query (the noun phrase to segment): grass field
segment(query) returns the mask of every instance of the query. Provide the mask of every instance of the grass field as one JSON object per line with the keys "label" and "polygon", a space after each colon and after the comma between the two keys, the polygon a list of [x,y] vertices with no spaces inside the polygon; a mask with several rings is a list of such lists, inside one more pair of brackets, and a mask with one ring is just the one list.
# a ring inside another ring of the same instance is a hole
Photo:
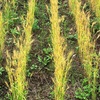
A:
{"label": "grass field", "polygon": [[100,98],[100,13],[100,0],[94,0],[96,1],[90,0],[0,0],[0,100],[99,100]]}

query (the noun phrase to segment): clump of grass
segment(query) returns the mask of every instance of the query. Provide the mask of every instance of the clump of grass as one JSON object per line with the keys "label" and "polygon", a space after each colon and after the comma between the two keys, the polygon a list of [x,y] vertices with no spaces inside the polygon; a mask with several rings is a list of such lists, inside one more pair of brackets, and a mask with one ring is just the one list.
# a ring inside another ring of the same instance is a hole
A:
{"label": "clump of grass", "polygon": [[26,51],[23,45],[24,44],[20,44],[20,42],[21,41],[22,42],[22,40],[23,42],[22,37],[19,42],[18,40],[16,44],[16,45],[18,49],[19,50],[15,49],[13,52],[13,53],[12,57],[7,51],[7,62],[6,69],[7,71],[10,84],[10,91],[11,93],[10,100],[26,100],[26,92],[25,94],[26,90],[25,90],[26,88],[25,87],[27,86],[26,77],[26,65],[27,59],[26,55],[27,57]]}
{"label": "clump of grass", "polygon": [[[5,42],[5,36],[4,23],[2,12],[1,10],[0,12],[0,69],[2,69],[1,64],[3,56],[2,56],[4,48]],[[0,74],[1,76],[2,74],[3,73]]]}
{"label": "clump of grass", "polygon": [[0,11],[0,57],[4,48],[5,37],[4,26],[4,22],[3,18],[2,11]]}
{"label": "clump of grass", "polygon": [[17,0],[12,0],[11,2],[14,8],[15,8]]}
{"label": "clump of grass", "polygon": [[[89,26],[89,15],[86,15],[84,11],[82,9],[82,12],[80,8],[81,6],[81,2],[80,2],[77,0],[73,0],[71,1],[69,0],[69,5],[72,10],[75,17],[76,26],[78,35],[78,39],[79,51],[82,63],[84,66],[84,68],[86,72],[89,82],[90,81],[92,77],[91,78],[92,72],[92,58],[91,54],[93,53],[93,49],[91,39],[91,34]],[[74,9],[73,7],[74,4]]]}
{"label": "clump of grass", "polygon": [[4,4],[5,2],[3,10],[3,16],[5,24],[5,30],[8,31],[9,27],[10,29],[9,24],[11,11],[11,5],[10,7],[9,2],[5,1]]}
{"label": "clump of grass", "polygon": [[15,0],[10,0],[12,1],[8,0],[10,1],[4,0],[3,3],[3,18],[5,23],[5,27],[6,33],[9,33],[10,29],[10,28],[14,27],[16,21],[17,22],[18,21],[17,10],[16,12],[17,8],[17,1]]}
{"label": "clump of grass", "polygon": [[[89,84],[91,85],[93,89],[92,90],[92,100],[96,100],[96,93],[97,79],[98,73],[99,67],[98,69],[99,59],[98,61],[99,56],[96,54],[95,47],[95,42],[93,41],[92,40],[90,29],[90,27],[89,14],[86,15],[83,9],[81,11],[80,7],[81,9],[81,2],[80,2],[77,0],[69,0],[69,5],[72,11],[75,18],[76,25],[78,36],[78,40],[79,50],[80,58],[84,67],[88,80]],[[93,64],[94,62],[94,66]]]}
{"label": "clump of grass", "polygon": [[100,55],[97,55],[95,51],[94,51],[93,55],[94,59],[93,60],[94,64],[93,69],[93,74],[92,87],[92,100],[97,100],[97,96],[96,89],[97,91],[98,80],[97,80],[99,77],[99,69],[100,59]]}
{"label": "clump of grass", "polygon": [[23,26],[24,29],[22,35],[20,35],[19,39],[14,39],[15,45],[16,43],[16,47],[13,51],[13,54],[9,54],[8,50],[7,53],[7,62],[6,69],[8,74],[9,82],[10,84],[9,89],[11,93],[10,98],[10,100],[26,100],[26,96],[27,92],[26,87],[27,87],[26,74],[27,58],[28,55],[30,51],[31,47],[32,40],[31,38],[32,34],[31,36],[32,27],[34,22],[34,18],[35,4],[35,0],[29,0],[28,3],[28,9],[27,13],[26,22]]}
{"label": "clump of grass", "polygon": [[51,6],[51,16],[50,18],[52,31],[51,32],[52,41],[53,51],[53,56],[55,69],[54,76],[54,80],[53,78],[54,84],[54,88],[55,100],[64,100],[65,92],[66,84],[68,79],[69,78],[65,76],[68,75],[68,72],[71,66],[71,61],[70,57],[72,56],[72,52],[68,53],[67,57],[66,58],[64,54],[65,48],[64,43],[64,39],[65,38],[61,37],[60,33],[60,29],[58,13],[58,0],[50,0]]}
{"label": "clump of grass", "polygon": [[4,1],[3,16],[5,24],[5,29],[8,33],[8,31],[10,27],[11,14],[12,12],[11,13],[12,9],[11,11],[11,5],[9,1],[7,2],[8,1]]}
{"label": "clump of grass", "polygon": [[100,0],[87,0],[90,2],[92,9],[95,13],[97,17],[97,19],[98,17],[100,21]]}
{"label": "clump of grass", "polygon": [[25,34],[25,41],[27,52],[28,54],[30,50],[30,46],[27,45],[31,43],[29,42],[32,42],[33,41],[31,37],[32,37],[31,33],[34,21],[34,17],[35,5],[35,0],[29,0],[28,5],[29,8],[28,9],[26,20],[26,23],[23,25]]}

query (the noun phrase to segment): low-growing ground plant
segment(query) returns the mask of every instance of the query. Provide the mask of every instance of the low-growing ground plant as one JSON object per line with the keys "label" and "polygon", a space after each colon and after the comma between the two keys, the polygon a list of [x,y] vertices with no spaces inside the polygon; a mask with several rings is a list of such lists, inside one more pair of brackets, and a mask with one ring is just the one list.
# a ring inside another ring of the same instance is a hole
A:
{"label": "low-growing ground plant", "polygon": [[81,85],[83,86],[79,87],[78,88],[75,92],[75,98],[82,100],[89,100],[91,95],[92,91],[91,85],[88,84],[88,81],[85,77],[84,81],[83,79]]}
{"label": "low-growing ground plant", "polygon": [[4,69],[1,65],[0,68],[0,76],[3,75]]}

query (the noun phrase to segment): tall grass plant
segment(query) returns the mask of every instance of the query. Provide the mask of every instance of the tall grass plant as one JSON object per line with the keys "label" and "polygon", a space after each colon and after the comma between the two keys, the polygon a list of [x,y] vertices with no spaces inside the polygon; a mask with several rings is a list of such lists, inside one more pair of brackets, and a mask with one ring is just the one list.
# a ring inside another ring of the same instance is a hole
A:
{"label": "tall grass plant", "polygon": [[0,11],[0,57],[1,59],[2,52],[4,48],[5,36],[5,34],[4,23],[2,11]]}
{"label": "tall grass plant", "polygon": [[72,52],[69,52],[66,58],[65,55],[66,54],[64,54],[66,46],[64,46],[64,36],[63,38],[60,34],[60,25],[58,11],[58,0],[50,0],[51,8],[50,10],[51,14],[50,20],[51,22],[51,35],[53,50],[53,56],[55,69],[54,76],[54,80],[53,78],[54,84],[54,88],[55,100],[64,100],[66,88],[66,84],[68,80],[68,72],[71,67],[71,59],[70,57],[72,56]]}
{"label": "tall grass plant", "polygon": [[90,15],[89,14],[85,14],[84,10],[82,9],[81,11],[81,2],[80,2],[77,0],[69,0],[69,4],[70,8],[72,11],[75,18],[75,20],[78,36],[78,40],[79,50],[80,58],[84,67],[86,73],[86,77],[88,78],[89,85],[93,86],[92,87],[92,100],[96,100],[96,95],[97,79],[99,69],[98,67],[100,62],[99,55],[98,56],[95,50],[95,41],[92,40],[92,38],[90,30],[90,17],[89,19]]}
{"label": "tall grass plant", "polygon": [[35,0],[29,0],[28,3],[28,8],[27,15],[25,21],[26,21],[23,25],[23,33],[19,36],[18,40],[17,38],[14,38],[14,43],[16,44],[16,48],[13,50],[13,54],[10,54],[7,50],[7,60],[6,58],[7,62],[6,69],[8,74],[9,82],[10,84],[9,89],[11,93],[10,98],[10,100],[26,100],[27,88],[26,74],[27,58],[28,55],[30,51],[31,47],[32,40],[31,36],[32,28],[34,22],[34,18],[35,4]]}

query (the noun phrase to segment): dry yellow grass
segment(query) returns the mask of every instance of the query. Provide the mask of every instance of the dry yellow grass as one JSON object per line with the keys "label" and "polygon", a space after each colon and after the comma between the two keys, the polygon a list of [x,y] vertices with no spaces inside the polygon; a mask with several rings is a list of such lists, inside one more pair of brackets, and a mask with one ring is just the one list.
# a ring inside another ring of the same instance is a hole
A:
{"label": "dry yellow grass", "polygon": [[10,88],[11,95],[10,100],[26,100],[26,92],[25,94],[26,90],[25,90],[26,88],[25,87],[27,86],[26,77],[26,67],[27,59],[26,55],[27,57],[26,51],[22,43],[21,45],[20,42],[21,41],[23,41],[22,37],[21,39],[20,37],[20,41],[18,41],[16,45],[17,45],[18,50],[15,49],[13,52],[13,53],[12,57],[7,51],[7,62],[6,69],[8,74],[10,85],[9,90]]}
{"label": "dry yellow grass", "polygon": [[31,39],[32,35],[31,36],[32,27],[34,22],[34,18],[35,4],[35,0],[29,0],[28,5],[29,8],[27,13],[26,22],[24,26],[23,24],[25,35],[25,41],[27,52],[28,54],[30,50],[30,47],[32,47],[27,45],[31,45],[29,44],[34,40]]}
{"label": "dry yellow grass", "polygon": [[53,51],[53,56],[55,69],[54,76],[54,80],[53,78],[54,84],[54,88],[55,100],[64,100],[65,93],[65,89],[68,77],[66,77],[71,66],[71,62],[70,57],[72,56],[72,52],[68,53],[67,57],[64,56],[65,47],[64,44],[64,38],[60,36],[60,29],[58,13],[58,0],[50,0],[51,6],[50,13],[51,11],[51,16],[50,18],[52,31],[51,32],[52,41]]}
{"label": "dry yellow grass", "polygon": [[32,34],[31,36],[32,27],[34,22],[34,18],[35,4],[35,0],[29,0],[28,3],[28,9],[27,13],[26,22],[23,26],[24,28],[23,32],[25,33],[21,35],[20,35],[19,39],[14,39],[15,45],[16,43],[16,47],[13,51],[13,53],[11,56],[7,50],[7,63],[6,68],[8,75],[10,84],[9,89],[11,93],[10,100],[26,100],[26,94],[27,90],[26,89],[27,85],[26,76],[26,71],[27,61],[27,57],[30,51],[31,47],[32,40],[31,38]]}
{"label": "dry yellow grass", "polygon": [[[92,72],[92,55],[91,55],[93,52],[93,45],[91,41],[91,34],[90,30],[89,26],[90,28],[89,19],[89,15],[86,15],[84,11],[82,9],[82,12],[80,8],[81,6],[81,2],[80,2],[77,0],[73,0],[71,1],[69,0],[69,5],[71,9],[72,10],[75,17],[76,26],[78,35],[78,42],[79,48],[80,58],[82,62],[82,63],[84,66],[84,68],[86,72],[89,82],[90,81],[92,77],[91,78]],[[74,9],[73,7],[74,4]],[[73,1],[75,2],[72,2]]]}
{"label": "dry yellow grass", "polygon": [[[96,53],[95,48],[95,41],[92,41],[92,39],[90,29],[90,21],[89,14],[86,15],[84,11],[84,10],[79,9],[81,8],[81,2],[80,2],[77,0],[69,0],[69,5],[72,11],[75,18],[76,25],[78,36],[78,40],[79,50],[80,58],[84,67],[84,68],[86,72],[87,77],[90,85],[92,85],[93,89],[92,90],[92,100],[96,100],[96,93],[97,79],[99,68],[98,68],[100,61],[99,57]],[[94,66],[93,64],[94,62]]]}
{"label": "dry yellow grass", "polygon": [[4,26],[3,18],[2,11],[0,11],[0,57],[4,48],[5,37]]}
{"label": "dry yellow grass", "polygon": [[98,22],[100,19],[100,0],[87,0],[90,2],[92,9],[95,13],[97,17],[98,18],[99,18]]}

